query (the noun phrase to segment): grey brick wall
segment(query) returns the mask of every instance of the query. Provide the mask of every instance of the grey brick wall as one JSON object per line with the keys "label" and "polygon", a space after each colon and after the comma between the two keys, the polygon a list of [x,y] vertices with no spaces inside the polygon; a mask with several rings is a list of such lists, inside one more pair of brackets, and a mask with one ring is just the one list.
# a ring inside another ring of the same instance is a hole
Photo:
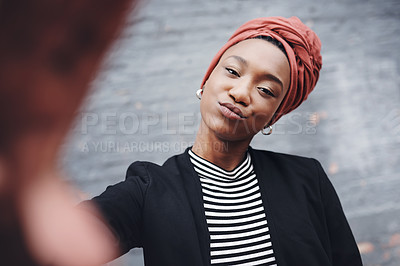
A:
{"label": "grey brick wall", "polygon": [[[400,1],[396,0],[328,0],[315,1],[239,0],[152,0],[144,3],[138,14],[132,14],[124,33],[111,52],[101,74],[93,83],[93,91],[82,108],[64,148],[60,163],[71,180],[89,197],[102,192],[106,186],[122,180],[128,165],[134,160],[147,160],[161,164],[169,156],[179,153],[193,142],[199,119],[199,103],[195,95],[210,60],[235,29],[247,20],[262,16],[297,16],[317,32],[323,44],[323,69],[316,89],[302,106],[278,122],[271,136],[255,136],[253,147],[314,157],[320,160],[337,190],[361,251],[365,265],[400,265],[400,81]],[[109,265],[142,265],[141,250],[134,250]]]}

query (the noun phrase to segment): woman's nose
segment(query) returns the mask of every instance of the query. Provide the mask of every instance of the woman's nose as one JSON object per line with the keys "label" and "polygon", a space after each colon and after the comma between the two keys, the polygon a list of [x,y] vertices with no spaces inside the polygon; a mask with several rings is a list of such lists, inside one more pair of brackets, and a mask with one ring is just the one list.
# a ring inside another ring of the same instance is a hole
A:
{"label": "woman's nose", "polygon": [[250,85],[248,84],[241,83],[234,87],[229,90],[229,95],[235,102],[240,104],[244,106],[248,106],[250,102]]}

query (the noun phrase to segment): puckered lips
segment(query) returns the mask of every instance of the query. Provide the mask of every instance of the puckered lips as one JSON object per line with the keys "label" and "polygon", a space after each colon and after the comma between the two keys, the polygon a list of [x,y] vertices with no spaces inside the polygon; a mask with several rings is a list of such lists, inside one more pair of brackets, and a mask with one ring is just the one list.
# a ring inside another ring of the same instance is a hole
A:
{"label": "puckered lips", "polygon": [[224,102],[226,103],[218,102],[220,110],[225,117],[231,120],[244,120],[248,117],[244,116],[244,115],[240,109],[234,105],[230,103]]}

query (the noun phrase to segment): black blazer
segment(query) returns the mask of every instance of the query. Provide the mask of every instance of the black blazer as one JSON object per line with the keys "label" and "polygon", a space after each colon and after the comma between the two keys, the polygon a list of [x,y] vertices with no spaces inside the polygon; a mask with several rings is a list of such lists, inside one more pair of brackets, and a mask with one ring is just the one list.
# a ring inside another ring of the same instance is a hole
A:
{"label": "black blazer", "polygon": [[[171,157],[161,166],[146,162],[134,162],[128,169],[125,181],[109,187],[99,196],[92,199],[99,207],[101,212],[119,240],[123,254],[134,247],[143,247],[146,266],[160,265],[183,266],[210,265],[210,242],[203,204],[200,180],[189,159],[188,150],[183,154]],[[303,157],[256,150],[249,148],[260,188],[276,259],[278,266],[330,266],[357,266],[362,264],[358,249],[336,193],[318,161]]]}

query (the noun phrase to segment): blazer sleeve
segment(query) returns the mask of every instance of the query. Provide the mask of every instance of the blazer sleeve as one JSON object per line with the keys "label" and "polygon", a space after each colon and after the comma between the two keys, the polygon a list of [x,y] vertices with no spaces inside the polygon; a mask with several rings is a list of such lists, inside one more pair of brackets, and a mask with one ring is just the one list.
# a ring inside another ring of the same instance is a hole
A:
{"label": "blazer sleeve", "polygon": [[357,266],[362,265],[361,257],[353,235],[344,213],[338,196],[332,184],[328,178],[321,165],[318,161],[315,160],[317,166],[320,183],[320,191],[326,218],[326,222],[328,229],[332,254],[332,266]]}
{"label": "blazer sleeve", "polygon": [[[101,218],[109,227],[114,233],[119,243],[122,255],[135,247],[142,247],[142,238],[141,234],[142,222],[142,214],[147,190],[150,181],[144,165],[140,165],[140,163],[133,163],[128,169],[126,177],[124,181],[111,186],[108,186],[104,192],[98,196],[94,197],[91,201],[97,208],[102,216]],[[85,201],[80,205],[84,207]],[[141,169],[138,174],[138,167]]]}

